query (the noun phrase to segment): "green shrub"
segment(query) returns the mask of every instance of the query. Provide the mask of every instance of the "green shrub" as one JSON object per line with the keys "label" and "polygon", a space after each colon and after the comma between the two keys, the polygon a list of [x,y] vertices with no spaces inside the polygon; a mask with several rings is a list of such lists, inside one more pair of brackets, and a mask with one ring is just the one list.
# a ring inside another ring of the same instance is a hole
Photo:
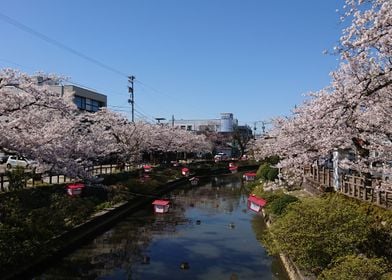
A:
{"label": "green shrub", "polygon": [[377,280],[388,279],[382,277],[387,271],[386,266],[382,259],[361,257],[361,256],[349,255],[336,261],[332,267],[323,271],[319,278],[321,280],[355,280],[359,279],[364,280]]}
{"label": "green shrub", "polygon": [[271,253],[283,252],[293,259],[299,267],[317,274],[328,267],[332,261],[344,256],[357,253],[367,239],[371,230],[370,226],[374,220],[369,216],[356,205],[335,195],[324,198],[305,198],[299,203],[292,203],[286,208],[286,213],[274,222],[270,228],[271,234],[275,240],[274,245],[269,248],[269,244],[267,239],[265,244]]}
{"label": "green shrub", "polygon": [[278,175],[278,169],[276,168],[271,167],[269,163],[263,163],[265,164],[260,165],[256,173],[257,178],[259,178],[265,181],[272,181],[276,179]]}
{"label": "green shrub", "polygon": [[300,200],[296,197],[291,195],[283,194],[284,195],[280,196],[268,203],[268,209],[274,214],[278,216],[280,216],[285,210],[289,204],[299,201]]}
{"label": "green shrub", "polygon": [[274,168],[270,167],[270,169],[267,174],[267,178],[269,181],[273,181],[278,178],[278,174],[279,172],[277,168]]}
{"label": "green shrub", "polygon": [[266,191],[260,195],[267,200],[267,205],[271,204],[274,201],[280,198],[285,195],[283,191],[284,190],[279,190],[275,191]]}
{"label": "green shrub", "polygon": [[3,273],[13,270],[17,269],[22,264],[27,261],[31,261],[31,257],[37,253],[40,248],[40,252],[42,253],[42,248],[39,247],[39,244],[36,240],[30,239],[29,233],[24,229],[19,227],[15,227],[7,225],[0,223],[0,272],[4,277]]}
{"label": "green shrub", "polygon": [[270,169],[270,167],[268,163],[265,163],[261,165],[260,166],[257,171],[256,174],[257,178],[259,178],[265,181],[268,180],[268,173]]}

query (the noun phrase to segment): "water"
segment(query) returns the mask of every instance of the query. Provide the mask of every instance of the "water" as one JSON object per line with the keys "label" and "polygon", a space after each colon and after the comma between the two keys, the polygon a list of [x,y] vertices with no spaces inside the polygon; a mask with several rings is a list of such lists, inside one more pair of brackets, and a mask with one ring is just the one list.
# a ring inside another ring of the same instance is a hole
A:
{"label": "water", "polygon": [[278,259],[269,256],[256,238],[256,233],[260,233],[265,226],[262,217],[247,208],[246,197],[239,176],[212,177],[210,182],[192,188],[188,185],[173,192],[169,197],[173,203],[169,213],[163,214],[153,214],[152,206],[131,215],[111,229],[63,259],[35,279],[196,279],[288,279]]}

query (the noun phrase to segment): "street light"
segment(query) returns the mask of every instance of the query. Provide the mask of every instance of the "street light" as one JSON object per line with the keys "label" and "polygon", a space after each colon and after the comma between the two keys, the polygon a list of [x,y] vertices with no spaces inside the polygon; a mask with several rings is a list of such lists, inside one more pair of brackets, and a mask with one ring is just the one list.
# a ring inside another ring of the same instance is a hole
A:
{"label": "street light", "polygon": [[160,124],[160,121],[165,120],[167,119],[160,117],[154,119],[157,121],[157,124]]}

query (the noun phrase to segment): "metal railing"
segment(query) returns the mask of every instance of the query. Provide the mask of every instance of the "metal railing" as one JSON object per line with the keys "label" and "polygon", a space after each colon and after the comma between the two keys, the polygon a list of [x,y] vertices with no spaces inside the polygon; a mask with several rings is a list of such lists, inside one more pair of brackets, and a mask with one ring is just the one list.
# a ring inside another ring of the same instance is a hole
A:
{"label": "metal railing", "polygon": [[[48,184],[60,184],[73,182],[76,179],[59,174],[48,175],[38,174],[30,174],[33,176],[26,176],[28,177],[32,177],[27,179],[23,180],[23,184],[25,188],[29,187],[33,187],[37,185],[45,183]],[[114,164],[109,164],[107,165],[102,165],[90,167],[85,170],[92,175],[97,175],[112,174],[117,173],[121,171],[132,171],[132,165],[128,164],[121,166]],[[5,173],[0,173],[0,192],[5,192],[10,191],[9,184],[9,179]]]}

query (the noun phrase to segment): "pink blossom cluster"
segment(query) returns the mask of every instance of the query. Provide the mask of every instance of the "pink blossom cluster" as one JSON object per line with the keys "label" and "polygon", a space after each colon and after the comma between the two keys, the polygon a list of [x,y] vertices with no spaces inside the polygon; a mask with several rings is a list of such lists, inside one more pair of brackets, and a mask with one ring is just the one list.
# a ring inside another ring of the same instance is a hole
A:
{"label": "pink blossom cluster", "polygon": [[[211,150],[211,145],[204,136],[195,134],[175,128],[140,122],[133,123],[120,114],[104,109],[94,113],[85,112],[78,110],[73,102],[73,96],[54,91],[51,87],[44,84],[38,84],[36,78],[12,69],[2,69],[0,73],[0,148],[7,151],[20,154],[38,161],[41,169],[70,176],[83,178],[88,176],[84,168],[109,159],[114,159],[118,162],[131,163],[139,159],[142,153],[150,151],[177,152],[207,152]],[[39,74],[46,79],[50,79],[54,81],[62,79],[53,75]]]}
{"label": "pink blossom cluster", "polygon": [[271,155],[279,155],[282,159],[279,166],[285,168],[286,172],[298,173],[304,165],[309,165],[322,158],[329,158],[333,150],[344,151],[351,151],[355,153],[355,158],[343,160],[341,167],[354,169],[367,172],[377,167],[390,170],[390,165],[392,158],[392,7],[392,1],[388,0],[358,1],[354,0],[347,0],[344,13],[342,19],[351,23],[343,31],[339,45],[334,48],[340,57],[341,63],[337,70],[331,73],[331,83],[328,87],[317,92],[308,94],[308,99],[301,105],[294,110],[291,116],[274,119],[274,129],[270,132],[270,139],[261,139],[256,144],[256,155],[261,158]]}

